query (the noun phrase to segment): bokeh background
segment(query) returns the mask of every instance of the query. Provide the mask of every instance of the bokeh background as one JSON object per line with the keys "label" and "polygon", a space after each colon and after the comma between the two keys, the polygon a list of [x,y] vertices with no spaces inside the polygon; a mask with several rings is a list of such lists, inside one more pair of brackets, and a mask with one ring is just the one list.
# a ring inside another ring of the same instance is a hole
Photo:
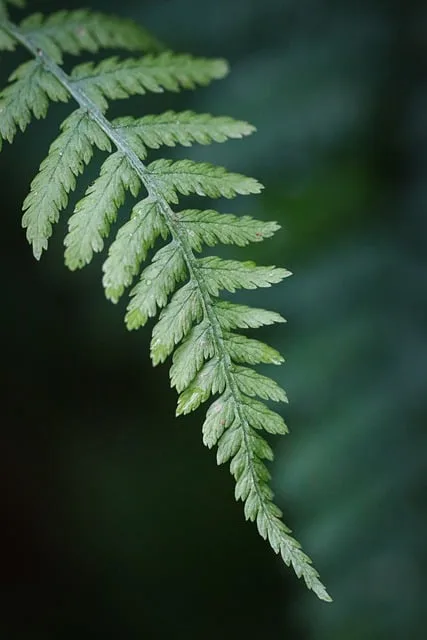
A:
{"label": "bokeh background", "polygon": [[[233,72],[226,80],[195,92],[140,98],[115,105],[111,113],[139,115],[168,108],[187,108],[243,118],[256,125],[259,133],[244,141],[163,154],[208,160],[259,178],[267,187],[261,196],[217,204],[223,210],[278,220],[283,228],[272,241],[232,252],[234,256],[283,265],[296,274],[280,286],[239,296],[248,303],[279,310],[289,322],[258,333],[284,353],[287,363],[271,373],[288,391],[291,402],[283,410],[292,435],[272,441],[277,457],[272,469],[277,499],[295,533],[313,559],[336,602],[320,603],[278,560],[243,517],[241,504],[234,503],[232,479],[200,442],[203,413],[174,420],[175,393],[169,389],[168,366],[152,370],[148,353],[150,329],[128,334],[123,323],[124,302],[116,307],[105,301],[101,285],[101,255],[83,272],[71,274],[64,268],[62,256],[66,214],[57,229],[49,252],[36,264],[20,227],[20,205],[68,107],[52,107],[49,120],[36,123],[0,155],[2,227],[0,256],[3,310],[1,317],[2,360],[1,535],[2,608],[0,636],[5,639],[132,638],[250,638],[326,640],[416,640],[426,637],[425,592],[426,549],[427,283],[427,5],[420,0],[403,3],[396,0],[141,0],[91,1],[89,6],[136,18],[175,50],[229,58]],[[28,4],[45,12],[81,6],[78,2],[45,0]],[[0,55],[0,77],[3,85],[17,57]],[[97,160],[82,178],[80,192],[96,176]]]}

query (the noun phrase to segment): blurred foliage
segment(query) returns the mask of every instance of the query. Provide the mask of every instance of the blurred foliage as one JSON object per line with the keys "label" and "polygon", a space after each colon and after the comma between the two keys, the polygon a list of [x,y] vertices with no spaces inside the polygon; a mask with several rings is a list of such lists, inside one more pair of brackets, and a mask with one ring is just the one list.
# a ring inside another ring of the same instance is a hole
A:
{"label": "blurred foliage", "polygon": [[[3,488],[7,526],[2,529],[4,613],[0,626],[4,638],[73,638],[83,630],[98,636],[143,637],[254,637],[326,640],[374,640],[423,637],[426,623],[422,577],[426,562],[426,496],[427,253],[425,248],[427,186],[427,7],[421,0],[403,4],[395,0],[218,0],[213,4],[192,0],[121,2],[90,2],[92,7],[135,17],[176,50],[228,57],[233,67],[229,79],[204,90],[172,98],[168,107],[228,114],[254,122],[260,132],[246,141],[192,151],[192,158],[214,161],[261,179],[267,187],[264,195],[233,204],[233,210],[280,221],[284,229],[273,240],[241,251],[241,256],[288,267],[296,274],[279,287],[250,295],[251,303],[276,309],[288,318],[288,325],[264,331],[262,337],[283,351],[288,361],[277,375],[292,400],[286,416],[292,435],[273,442],[277,453],[273,472],[278,499],[336,599],[333,605],[318,604],[279,564],[250,526],[242,522],[241,506],[233,503],[231,480],[201,443],[201,416],[174,420],[175,394],[168,389],[167,368],[152,370],[148,358],[149,330],[128,335],[122,321],[122,309],[105,302],[100,285],[100,261],[84,272],[70,275],[62,265],[62,229],[58,229],[49,255],[36,265],[20,228],[19,204],[63,114],[35,125],[0,156],[3,202],[2,262],[4,311],[2,315],[3,357]],[[138,100],[142,115],[164,105],[164,96]],[[33,9],[53,10],[64,6],[58,0],[29,1]],[[10,64],[2,54],[0,72],[3,84]]]}

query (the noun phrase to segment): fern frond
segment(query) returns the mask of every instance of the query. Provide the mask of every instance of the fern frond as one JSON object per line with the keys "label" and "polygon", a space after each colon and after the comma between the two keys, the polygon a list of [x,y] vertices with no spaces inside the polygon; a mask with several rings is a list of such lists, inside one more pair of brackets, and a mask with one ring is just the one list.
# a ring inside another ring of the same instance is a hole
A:
{"label": "fern frond", "polygon": [[245,363],[254,365],[263,363],[268,364],[274,364],[279,365],[285,361],[278,351],[257,340],[251,339],[239,334],[224,334],[225,342],[225,347],[231,359],[237,363]]}
{"label": "fern frond", "polygon": [[[279,314],[218,299],[220,292],[269,287],[282,281],[291,272],[274,266],[258,266],[252,261],[225,260],[215,256],[196,257],[196,253],[220,243],[242,246],[269,238],[279,229],[279,224],[207,210],[170,208],[189,194],[214,198],[261,193],[262,185],[254,179],[211,164],[182,160],[159,159],[146,166],[143,162],[149,151],[164,146],[207,144],[245,136],[254,130],[249,123],[187,111],[107,120],[108,101],[149,92],[174,91],[208,83],[227,74],[227,63],[168,52],[127,60],[111,57],[97,64],[91,62],[76,66],[69,75],[59,66],[63,55],[97,51],[104,47],[156,50],[156,41],[129,22],[84,11],[63,11],[46,18],[37,13],[16,26],[7,19],[6,4],[0,0],[0,48],[11,50],[19,42],[36,59],[18,67],[0,98],[0,140],[12,141],[18,128],[24,130],[32,117],[45,117],[49,102],[73,99],[79,107],[63,122],[58,138],[53,142],[24,202],[23,224],[37,259],[47,246],[52,230],[76,185],[76,179],[93,156],[93,146],[108,153],[97,178],[76,205],[69,221],[65,244],[65,262],[70,269],[79,269],[91,261],[95,252],[100,252],[128,192],[137,197],[142,186],[146,194],[133,208],[130,216],[118,229],[103,267],[103,285],[107,297],[115,303],[138,275],[139,279],[131,290],[125,320],[128,329],[137,329],[159,313],[152,334],[150,349],[153,366],[171,357],[170,381],[179,394],[176,415],[188,414],[215,395],[203,425],[203,442],[210,448],[217,445],[217,464],[228,462],[236,482],[235,498],[244,502],[245,518],[256,522],[260,534],[322,600],[331,600],[312,565],[282,520],[269,486],[270,474],[263,461],[273,459],[272,449],[260,433],[285,434],[288,430],[280,414],[270,409],[263,401],[287,402],[286,392],[275,382],[247,365],[283,363],[283,357],[273,348],[238,331],[285,321]],[[160,238],[169,243],[157,249],[149,265],[141,268],[149,252]],[[20,0],[10,0],[10,4],[21,5]]]}
{"label": "fern frond", "polygon": [[273,284],[277,284],[284,278],[292,274],[289,271],[271,266],[257,266],[254,262],[250,261],[241,262],[230,260],[226,260],[213,256],[209,256],[198,261],[199,268],[202,272],[209,292],[212,296],[217,296],[220,290],[226,290],[232,293],[240,288],[249,289],[254,289],[260,287],[269,287]]}
{"label": "fern frond", "polygon": [[118,301],[124,291],[132,282],[133,278],[139,271],[140,265],[146,258],[148,250],[153,247],[159,235],[165,240],[169,234],[156,201],[147,197],[135,206],[132,212],[131,219],[120,228],[114,241],[109,248],[109,255],[103,266],[103,284],[107,298],[114,302]]}
{"label": "fern frond", "polygon": [[275,222],[264,222],[254,219],[249,216],[243,216],[239,217],[231,214],[222,214],[212,210],[186,210],[176,213],[181,223],[187,230],[192,249],[196,251],[202,251],[204,245],[212,247],[219,243],[226,244],[233,244],[241,247],[253,242],[258,242],[273,235],[281,227]]}
{"label": "fern frond", "polygon": [[288,433],[288,429],[281,415],[268,408],[265,404],[247,396],[242,396],[243,412],[249,424],[255,429],[264,430],[271,434],[277,434],[284,435]]}
{"label": "fern frond", "polygon": [[100,176],[88,189],[84,198],[77,204],[74,212],[69,221],[69,231],[65,239],[65,263],[72,270],[82,267],[90,262],[94,252],[100,252],[104,245],[103,239],[107,236],[111,225],[114,221],[118,210],[125,200],[125,194],[128,189],[135,198],[137,196],[141,185],[139,178],[131,166],[127,157],[124,153],[117,151],[106,159],[102,166]]}
{"label": "fern frond", "polygon": [[43,250],[47,249],[48,240],[52,232],[52,225],[58,221],[61,210],[66,208],[68,201],[68,194],[76,188],[76,177],[81,174],[93,155],[93,145],[104,151],[111,151],[111,143],[109,139],[98,125],[92,121],[84,110],[78,109],[67,118],[61,126],[62,132],[50,147],[48,155],[41,165],[38,173],[31,184],[31,189],[23,204],[24,215],[22,221],[23,227],[27,229],[27,238],[33,248],[34,256],[39,259]]}
{"label": "fern frond", "polygon": [[113,123],[142,160],[147,156],[146,148],[157,149],[164,145],[172,147],[178,144],[185,146],[191,146],[194,142],[205,145],[214,142],[223,142],[231,138],[240,138],[253,132],[255,128],[245,122],[238,121],[228,117],[214,117],[209,114],[197,114],[191,111],[178,112],[168,111],[159,115],[150,115],[137,119],[129,117],[124,117],[114,120]]}
{"label": "fern frond", "polygon": [[200,163],[188,160],[173,161],[162,159],[155,161],[148,165],[147,170],[155,180],[158,188],[169,203],[178,203],[178,193],[184,195],[196,194],[213,198],[218,198],[222,196],[228,198],[233,198],[238,195],[257,194],[264,188],[257,180],[235,173],[228,172],[225,168],[206,163]]}
{"label": "fern frond", "polygon": [[196,410],[200,405],[208,400],[210,396],[224,391],[227,381],[224,365],[217,355],[208,361],[203,366],[183,392],[179,395],[176,413],[177,416],[184,415]]}
{"label": "fern frond", "polygon": [[123,99],[133,95],[144,95],[147,91],[159,93],[165,90],[176,92],[182,88],[193,89],[198,85],[208,85],[212,80],[222,78],[229,70],[224,60],[212,60],[167,52],[156,55],[148,55],[140,59],[134,59],[120,60],[116,57],[109,58],[96,65],[90,62],[79,65],[72,70],[71,79],[91,97],[101,109],[106,110],[109,100]]}
{"label": "fern frond", "polygon": [[268,311],[264,309],[255,308],[226,301],[215,301],[215,310],[216,316],[221,327],[224,331],[228,331],[232,329],[251,329],[276,323],[283,323],[287,321],[276,312]]}
{"label": "fern frond", "polygon": [[215,348],[211,326],[208,321],[205,319],[192,329],[185,341],[175,350],[173,357],[173,363],[170,370],[171,386],[176,387],[178,394],[188,386],[200,369],[205,360],[212,358],[215,352]]}
{"label": "fern frond", "polygon": [[27,62],[18,67],[10,76],[10,83],[0,94],[0,151],[2,147],[2,140],[6,140],[11,143],[18,129],[24,132],[33,115],[37,119],[45,118],[51,101],[57,101],[68,102],[69,94],[57,78],[47,71],[38,60]]}
{"label": "fern frond", "polygon": [[155,52],[164,48],[153,36],[130,20],[106,15],[84,9],[72,11],[63,10],[55,13],[45,18],[41,13],[33,14],[22,21],[20,27],[25,35],[38,47],[57,63],[62,63],[63,54],[78,55],[85,51],[95,53],[103,48],[120,49],[131,51],[140,51]]}
{"label": "fern frond", "polygon": [[161,314],[158,322],[153,329],[153,335],[151,343],[151,357],[154,366],[165,361],[173,351],[175,347],[187,334],[195,322],[197,322],[203,317],[203,308],[199,290],[194,282],[190,281],[175,293],[166,308]]}
{"label": "fern frond", "polygon": [[158,310],[165,306],[169,295],[174,289],[177,283],[185,279],[187,272],[185,260],[180,246],[175,240],[158,251],[154,257],[152,263],[142,272],[141,279],[131,292],[132,297],[128,307],[125,319],[128,329],[136,329],[145,325],[148,319],[155,316]]}
{"label": "fern frond", "polygon": [[279,402],[288,402],[285,391],[272,379],[258,373],[251,368],[240,366],[235,366],[233,370],[234,378],[238,387],[242,393],[248,396],[254,397],[256,396],[263,399]]}

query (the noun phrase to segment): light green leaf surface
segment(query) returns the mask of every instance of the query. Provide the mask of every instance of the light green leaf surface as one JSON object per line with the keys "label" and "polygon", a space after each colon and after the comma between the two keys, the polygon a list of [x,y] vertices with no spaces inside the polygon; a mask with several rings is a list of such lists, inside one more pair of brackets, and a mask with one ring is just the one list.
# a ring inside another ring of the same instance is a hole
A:
{"label": "light green leaf surface", "polygon": [[131,292],[131,300],[127,308],[126,321],[128,329],[136,329],[144,325],[149,317],[155,316],[158,310],[166,305],[169,294],[173,291],[177,283],[186,278],[186,269],[184,257],[178,243],[173,241],[156,253],[151,264],[144,270],[138,283]]}
{"label": "light green leaf surface", "polygon": [[23,204],[24,215],[22,221],[23,227],[27,229],[27,238],[33,248],[34,256],[39,259],[43,250],[47,250],[48,240],[52,233],[52,225],[58,221],[61,210],[67,207],[69,193],[76,188],[76,177],[81,174],[93,156],[93,144],[102,150],[112,150],[110,141],[103,131],[90,119],[84,110],[79,109],[71,114],[61,125],[62,132],[51,145],[48,156],[42,162],[39,172],[32,182],[30,191]]}
{"label": "light green leaf surface", "polygon": [[211,295],[217,296],[220,290],[226,290],[230,292],[235,292],[238,288],[253,289],[260,287],[269,287],[273,284],[277,284],[284,278],[292,274],[286,270],[272,266],[261,267],[250,261],[241,262],[230,260],[224,260],[218,257],[212,256],[199,260],[198,267],[202,273],[209,291]]}
{"label": "light green leaf surface", "polygon": [[215,142],[223,142],[231,138],[241,138],[253,132],[255,128],[245,122],[238,121],[228,117],[215,117],[209,114],[198,114],[191,111],[178,112],[169,111],[158,115],[148,115],[138,119],[127,116],[114,120],[113,124],[142,159],[147,156],[147,148],[157,149],[164,145],[171,147],[178,145],[190,146],[194,143],[206,145]]}
{"label": "light green leaf surface", "polygon": [[124,153],[116,152],[103,163],[99,178],[89,187],[84,198],[77,204],[74,212],[69,221],[69,230],[65,240],[66,249],[65,254],[66,265],[73,270],[81,268],[90,262],[94,252],[102,251],[104,244],[104,238],[108,235],[111,224],[115,221],[118,208],[124,203],[126,191],[130,191],[133,196],[137,197],[140,187],[140,181]]}
{"label": "light green leaf surface", "polygon": [[262,185],[254,179],[239,174],[227,172],[225,168],[205,163],[199,163],[188,160],[173,161],[161,159],[153,162],[148,166],[148,170],[155,179],[158,189],[169,202],[178,204],[178,194],[187,195],[193,194],[215,198],[221,197],[232,198],[238,195],[256,194],[261,191]]}
{"label": "light green leaf surface", "polygon": [[205,364],[195,377],[191,384],[179,396],[176,414],[177,416],[187,414],[193,411],[209,398],[211,394],[220,393],[224,390],[226,384],[226,380],[222,363],[216,356]]}
{"label": "light green leaf surface", "polygon": [[69,98],[69,94],[54,75],[45,70],[37,60],[24,63],[15,70],[9,78],[10,83],[0,94],[0,151],[2,146],[2,139],[12,143],[18,129],[24,132],[33,117],[40,119],[46,117],[50,101],[59,101],[66,102]]}
{"label": "light green leaf surface", "polygon": [[279,314],[275,312],[265,310],[220,300],[215,302],[215,311],[219,322],[223,330],[227,331],[231,329],[251,329],[276,323],[283,323],[287,321]]}
{"label": "light green leaf surface", "polygon": [[222,214],[212,210],[185,210],[178,213],[180,221],[187,231],[192,247],[195,251],[202,251],[204,245],[212,247],[218,244],[233,244],[237,246],[245,246],[251,242],[259,242],[272,236],[280,227],[277,223],[260,221],[247,216],[237,216],[230,214]]}
{"label": "light green leaf surface", "polygon": [[118,301],[125,289],[131,284],[134,277],[138,273],[141,263],[146,259],[148,251],[155,243],[159,236],[166,238],[168,234],[168,230],[160,213],[156,200],[147,198],[134,206],[130,220],[121,226],[114,241],[110,247],[108,257],[103,266],[104,275],[103,282],[107,298],[114,302]]}
{"label": "light green leaf surface", "polygon": [[200,292],[196,284],[192,280],[176,292],[167,306],[161,313],[158,323],[154,326],[153,337],[151,343],[151,357],[154,366],[162,362],[173,352],[174,348],[190,330],[193,324],[201,320],[203,314],[203,310]]}
{"label": "light green leaf surface", "polygon": [[159,42],[144,29],[130,20],[82,9],[72,11],[62,10],[45,17],[40,13],[33,14],[24,19],[20,25],[23,32],[46,54],[58,63],[62,62],[63,54],[78,55],[83,52],[95,53],[104,48],[121,49],[132,51],[140,51],[155,52],[162,48]]}
{"label": "light green leaf surface", "polygon": [[185,54],[175,54],[171,52],[165,52],[158,55],[148,55],[140,59],[134,59],[120,60],[116,57],[106,59],[96,65],[91,62],[80,64],[73,69],[71,76],[74,82],[81,88],[103,109],[107,108],[109,100],[124,99],[132,95],[144,95],[147,91],[158,93],[166,90],[176,92],[182,89],[193,89],[199,85],[207,85],[213,80],[222,78],[228,73],[228,67],[224,60],[216,59],[195,58]]}
{"label": "light green leaf surface", "polygon": [[176,387],[178,393],[182,392],[190,383],[200,369],[204,361],[214,356],[215,350],[211,326],[208,321],[204,320],[193,328],[186,339],[178,348],[174,353],[172,366],[170,371],[171,385]]}

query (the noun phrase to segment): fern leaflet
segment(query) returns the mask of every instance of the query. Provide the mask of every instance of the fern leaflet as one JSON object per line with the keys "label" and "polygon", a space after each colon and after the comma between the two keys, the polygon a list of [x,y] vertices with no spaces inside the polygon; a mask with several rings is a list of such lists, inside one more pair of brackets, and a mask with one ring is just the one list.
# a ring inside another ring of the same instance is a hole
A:
{"label": "fern leaflet", "polygon": [[67,11],[63,10],[46,17],[39,13],[34,14],[23,20],[20,24],[21,29],[30,40],[56,62],[62,63],[63,54],[78,55],[85,51],[95,53],[103,48],[122,49],[132,51],[160,51],[163,47],[153,36],[130,20],[123,19],[85,10]]}
{"label": "fern leaflet", "polygon": [[214,117],[209,114],[197,114],[190,111],[186,111],[179,113],[169,111],[159,115],[150,115],[137,119],[126,117],[115,119],[113,123],[142,160],[147,156],[146,146],[154,150],[164,145],[172,147],[178,144],[185,146],[190,146],[195,142],[201,144],[209,144],[214,141],[223,142],[230,138],[240,138],[253,132],[254,128],[245,122],[240,122],[227,117]]}
{"label": "fern leaflet", "polygon": [[83,172],[84,168],[89,162],[93,153],[93,144],[102,150],[111,150],[111,145],[107,136],[99,129],[82,109],[77,109],[61,125],[62,132],[51,145],[48,155],[42,163],[39,172],[34,179],[31,185],[31,189],[23,204],[24,213],[23,220],[23,226],[27,228],[27,239],[32,244],[35,257],[39,258],[43,250],[47,249],[47,241],[52,232],[52,225],[58,221],[60,211],[68,206],[68,193],[76,188],[76,177]]}
{"label": "fern leaflet", "polygon": [[[161,159],[144,165],[150,149],[176,145],[207,144],[248,135],[254,131],[252,125],[229,118],[184,111],[109,120],[106,116],[110,101],[151,92],[190,90],[227,74],[226,62],[161,51],[160,43],[131,22],[88,11],[62,11],[46,18],[39,14],[28,17],[19,26],[9,20],[7,5],[23,6],[21,0],[0,0],[0,49],[13,50],[19,43],[33,56],[33,60],[18,67],[0,96],[0,140],[12,141],[18,129],[24,130],[33,118],[45,117],[50,101],[74,101],[77,106],[66,119],[32,183],[24,205],[23,224],[37,260],[46,249],[52,230],[76,185],[76,178],[92,158],[94,146],[108,154],[97,178],[77,204],[69,220],[64,261],[71,270],[90,263],[95,252],[101,251],[128,191],[135,197],[144,192],[110,245],[102,270],[106,296],[115,303],[132,286],[125,320],[128,329],[137,329],[159,313],[150,348],[153,366],[172,356],[171,383],[179,393],[176,415],[187,414],[215,395],[203,425],[203,442],[210,448],[217,445],[217,464],[228,463],[236,481],[235,498],[244,502],[245,518],[256,522],[259,532],[321,599],[331,600],[316,571],[282,520],[269,485],[270,475],[264,461],[273,459],[272,449],[260,433],[284,434],[288,431],[282,417],[261,401],[287,402],[286,394],[277,383],[249,367],[261,363],[280,364],[284,358],[274,349],[237,331],[284,321],[280,314],[220,300],[219,292],[272,286],[291,274],[284,269],[210,256],[196,257],[196,253],[220,243],[241,246],[271,237],[279,227],[276,223],[220,213],[211,209],[171,209],[189,194],[214,198],[260,193],[262,186],[258,181],[214,165],[186,160]],[[98,63],[86,62],[65,73],[61,66],[64,54],[77,55],[84,51],[95,52],[104,47],[147,52],[142,58],[108,58]],[[150,264],[142,268],[148,252],[161,239],[169,242],[156,250]]]}

